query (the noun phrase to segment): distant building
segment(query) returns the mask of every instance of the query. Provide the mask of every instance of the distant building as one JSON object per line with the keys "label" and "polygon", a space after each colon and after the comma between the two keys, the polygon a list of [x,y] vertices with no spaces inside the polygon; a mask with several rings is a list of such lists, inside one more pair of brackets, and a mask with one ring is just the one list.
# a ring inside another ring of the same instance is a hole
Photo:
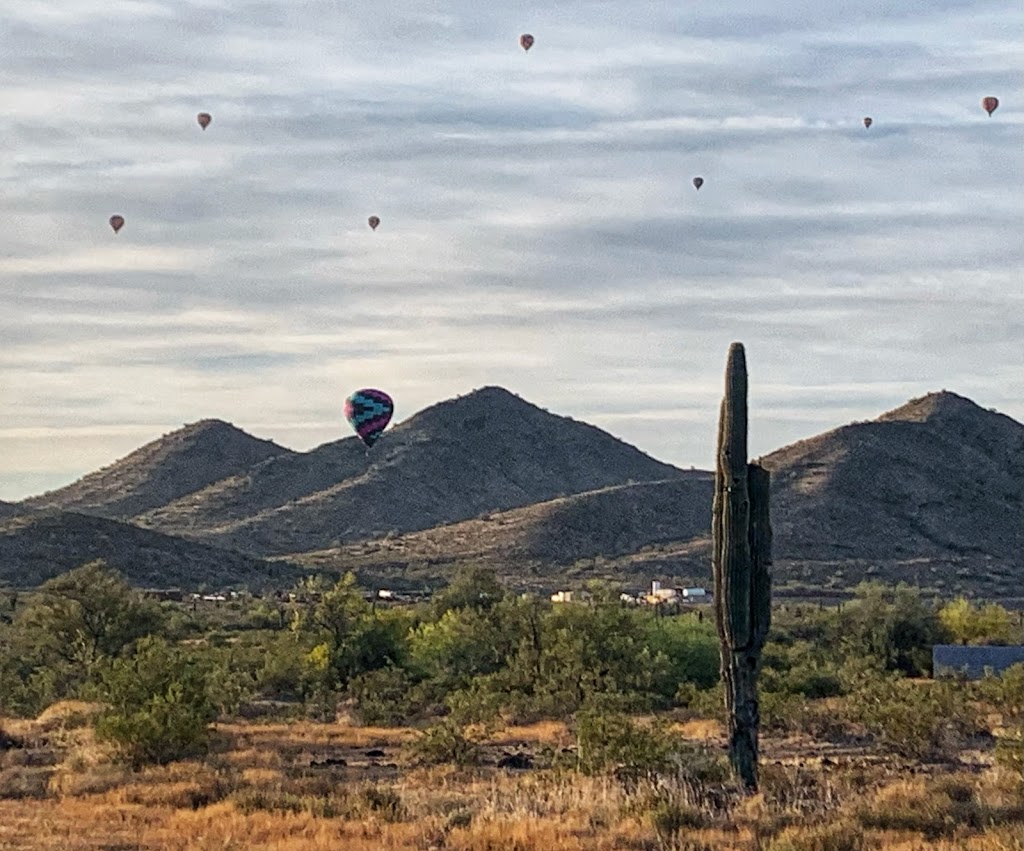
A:
{"label": "distant building", "polygon": [[395,597],[394,592],[388,589],[380,589],[377,593],[378,598],[385,599],[391,599]]}
{"label": "distant building", "polygon": [[676,601],[679,595],[676,589],[666,589],[661,587],[661,582],[652,580],[651,592],[645,596],[645,602],[650,605],[656,605],[668,602]]}
{"label": "distant building", "polygon": [[566,590],[557,592],[551,595],[551,602],[557,603],[583,602],[589,600],[591,596],[587,591],[576,591]]}
{"label": "distant building", "polygon": [[700,587],[682,588],[682,597],[689,599],[702,599],[708,596],[706,589]]}
{"label": "distant building", "polygon": [[933,646],[933,675],[937,677],[963,675],[971,679],[981,679],[989,669],[993,674],[999,674],[1015,664],[1024,663],[1024,646],[982,646],[937,645]]}

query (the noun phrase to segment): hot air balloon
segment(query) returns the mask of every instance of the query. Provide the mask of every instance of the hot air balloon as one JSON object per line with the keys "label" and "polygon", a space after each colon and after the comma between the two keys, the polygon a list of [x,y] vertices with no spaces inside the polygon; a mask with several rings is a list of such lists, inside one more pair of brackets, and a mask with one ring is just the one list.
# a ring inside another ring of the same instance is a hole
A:
{"label": "hot air balloon", "polygon": [[385,392],[375,389],[362,389],[353,393],[345,402],[345,417],[368,448],[377,441],[390,421],[393,413],[393,401]]}
{"label": "hot air balloon", "polygon": [[999,104],[998,98],[991,96],[989,96],[982,99],[982,107],[986,110],[989,116],[998,108]]}
{"label": "hot air balloon", "polygon": [[369,217],[368,222],[369,226],[374,230],[379,226],[380,222],[380,218],[374,215]]}
{"label": "hot air balloon", "polygon": [[693,178],[692,182],[695,188],[698,190],[700,189],[704,182],[703,178],[698,176]]}
{"label": "hot air balloon", "polygon": [[209,113],[201,112],[197,116],[197,120],[202,129],[205,130],[212,120],[212,117]]}
{"label": "hot air balloon", "polygon": [[871,117],[866,117],[863,119],[863,123],[865,127],[866,128],[870,128],[871,124],[872,126],[873,121]]}
{"label": "hot air balloon", "polygon": [[124,217],[120,215],[114,215],[109,218],[109,223],[115,233],[115,234],[122,228],[125,223]]}
{"label": "hot air balloon", "polygon": [[531,34],[524,34],[520,36],[519,42],[522,48],[527,51],[533,46],[535,39]]}

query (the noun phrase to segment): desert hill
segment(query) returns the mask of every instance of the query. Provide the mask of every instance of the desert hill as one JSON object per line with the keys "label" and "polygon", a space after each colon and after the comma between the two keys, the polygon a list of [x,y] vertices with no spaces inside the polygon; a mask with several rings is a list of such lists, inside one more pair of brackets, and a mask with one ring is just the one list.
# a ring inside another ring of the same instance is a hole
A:
{"label": "desert hill", "polygon": [[967,399],[946,391],[921,397],[870,422],[851,424],[778,450],[761,460],[772,472],[772,507],[777,559],[831,561],[854,558],[879,560],[979,558],[1020,566],[1024,544],[1024,512],[1021,505],[1024,486],[1024,425],[1000,414],[983,409]]}
{"label": "desert hill", "polygon": [[[505,576],[577,576],[588,565],[601,575],[705,575],[709,551],[711,474],[665,465],[592,426],[550,414],[500,388],[490,387],[432,406],[390,430],[368,454],[354,436],[298,454],[261,440],[263,456],[245,469],[235,452],[230,475],[183,493],[190,482],[160,493],[151,484],[165,480],[158,461],[130,497],[151,508],[133,518],[134,523],[221,547],[331,569],[362,568],[397,578],[434,565],[442,574],[456,562],[481,561],[501,567]],[[922,578],[949,591],[976,585],[1007,593],[1024,583],[1024,425],[945,390],[918,398],[871,421],[847,425],[775,451],[761,460],[771,470],[776,584],[840,588],[873,576],[891,580]],[[170,468],[181,470],[181,453],[168,453]],[[55,493],[68,495],[100,473]],[[111,526],[107,534],[116,539],[127,527]],[[198,581],[218,582],[213,568]],[[222,423],[218,428],[236,436],[242,433]],[[110,498],[104,508],[129,504]],[[0,571],[11,572],[0,551]],[[175,490],[179,496],[157,505]]]}
{"label": "desert hill", "polygon": [[[1024,478],[1024,425],[945,391],[922,397],[868,422],[848,425],[781,449],[761,460],[771,470],[776,587],[848,588],[867,578],[916,582],[947,591],[972,590],[1009,595],[1024,582],[1024,508],[1020,499]],[[337,567],[348,564],[378,576],[417,572],[432,576],[461,562],[484,562],[503,570],[507,575],[635,577],[639,575],[707,577],[709,560],[711,474],[693,473],[693,481],[644,482],[585,493],[428,530],[295,556],[310,566]]]}
{"label": "desert hill", "polygon": [[615,486],[486,515],[479,518],[380,540],[364,541],[294,557],[302,563],[323,568],[376,567],[388,564],[397,565],[438,564],[467,561],[503,568],[518,567],[549,576],[582,559],[616,559],[658,545],[683,541],[704,543],[709,532],[713,474],[695,472],[684,478]]}
{"label": "desert hill", "polygon": [[267,458],[292,452],[270,441],[257,439],[221,420],[207,419],[186,426],[149,443],[123,458],[64,487],[24,501],[23,506],[76,511],[116,519],[126,519],[172,501],[224,478],[238,473]]}
{"label": "desert hill", "polygon": [[196,588],[203,584],[216,588],[247,586],[251,589],[290,585],[302,575],[288,562],[270,563],[244,555],[142,529],[109,519],[72,512],[44,510],[0,521],[0,583],[21,587],[35,586],[55,576],[96,559],[102,559],[123,573],[132,584],[140,586]]}
{"label": "desert hill", "polygon": [[354,437],[315,449],[304,457],[276,459],[139,519],[149,527],[260,555],[276,555],[322,549],[350,541],[430,528],[493,512],[614,485],[686,476],[682,471],[662,463],[593,426],[546,412],[499,387],[485,387],[468,395],[440,403],[423,410],[386,433],[368,454]]}

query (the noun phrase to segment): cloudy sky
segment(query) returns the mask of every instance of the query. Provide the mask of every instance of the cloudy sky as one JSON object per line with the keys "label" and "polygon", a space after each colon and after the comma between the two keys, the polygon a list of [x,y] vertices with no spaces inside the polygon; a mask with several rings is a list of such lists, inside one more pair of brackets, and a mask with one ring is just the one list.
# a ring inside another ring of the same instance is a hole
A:
{"label": "cloudy sky", "polygon": [[[718,0],[714,2],[401,0],[0,0],[0,498],[17,499],[70,481],[187,422],[215,416],[299,450],[346,435],[342,400],[353,389],[375,385],[393,394],[398,421],[437,401],[496,383],[552,411],[594,423],[665,461],[708,467],[727,346],[743,340],[751,369],[752,452],[760,453],[945,387],[1024,420],[1024,111],[1024,6],[1017,0]],[[1002,100],[991,119],[979,105],[986,94]],[[106,221],[117,212],[128,221],[116,237]],[[537,38],[529,54],[516,43],[522,31]],[[199,110],[214,115],[205,133],[195,121]]]}

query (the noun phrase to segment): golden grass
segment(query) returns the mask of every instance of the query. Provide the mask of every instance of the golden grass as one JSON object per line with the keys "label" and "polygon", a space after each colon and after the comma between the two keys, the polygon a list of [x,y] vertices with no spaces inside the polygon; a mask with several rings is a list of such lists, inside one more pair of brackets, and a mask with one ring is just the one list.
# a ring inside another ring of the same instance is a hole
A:
{"label": "golden grass", "polygon": [[[650,783],[630,792],[614,779],[553,770],[511,772],[486,766],[474,769],[408,766],[383,773],[364,752],[373,747],[395,753],[416,734],[412,729],[362,728],[345,723],[319,724],[305,722],[221,724],[218,748],[206,758],[132,772],[110,763],[87,729],[65,730],[61,752],[50,757],[45,749],[9,751],[0,767],[0,849],[82,851],[129,849],[295,851],[584,851],[1024,851],[1024,801],[1011,783],[994,768],[977,774],[901,775],[882,759],[871,767],[825,768],[819,765],[765,765],[763,794],[740,801],[721,788],[702,796],[687,787]],[[572,740],[564,723],[545,722],[504,729],[490,739],[491,748],[562,746]],[[722,733],[715,721],[695,721],[676,726],[687,738],[712,741]],[[774,756],[809,744],[769,739],[765,749]],[[334,756],[335,764],[316,762]]]}

